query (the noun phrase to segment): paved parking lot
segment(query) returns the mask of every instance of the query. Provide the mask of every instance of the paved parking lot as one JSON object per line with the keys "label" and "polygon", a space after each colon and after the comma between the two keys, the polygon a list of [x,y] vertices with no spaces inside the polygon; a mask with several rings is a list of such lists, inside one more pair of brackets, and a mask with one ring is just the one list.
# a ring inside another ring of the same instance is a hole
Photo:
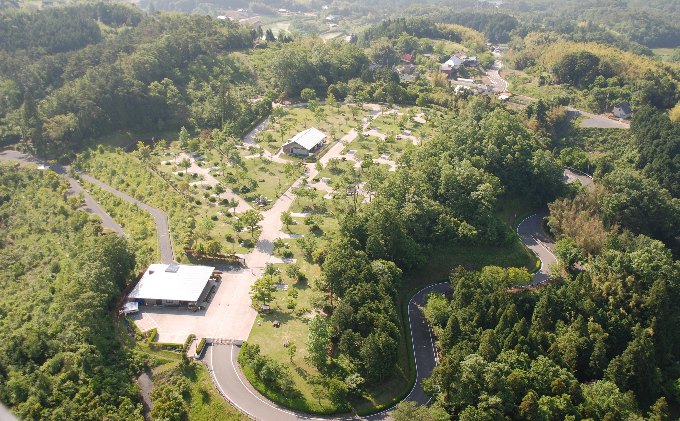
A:
{"label": "paved parking lot", "polygon": [[[157,341],[169,343],[183,343],[191,332],[199,338],[247,339],[249,333],[256,315],[256,311],[250,307],[251,300],[248,294],[250,286],[256,277],[256,273],[248,268],[226,268],[220,267],[219,270],[223,270],[221,281],[213,281],[209,282],[200,299],[200,305],[207,306],[206,309],[195,312],[188,310],[187,306],[173,307],[160,307],[144,305],[140,306],[140,312],[131,316],[140,330],[145,331],[156,328],[158,333]],[[203,302],[204,295],[209,291],[212,285],[216,285],[216,291],[210,303]]]}

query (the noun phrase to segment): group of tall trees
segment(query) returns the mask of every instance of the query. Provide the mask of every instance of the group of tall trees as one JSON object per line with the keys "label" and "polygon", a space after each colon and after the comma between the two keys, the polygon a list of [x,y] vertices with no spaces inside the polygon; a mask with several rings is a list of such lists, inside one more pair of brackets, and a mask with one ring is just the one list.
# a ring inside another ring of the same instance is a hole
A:
{"label": "group of tall trees", "polygon": [[361,76],[363,70],[367,70],[369,60],[363,50],[356,45],[340,41],[332,41],[325,43],[320,39],[309,39],[303,42],[287,43],[263,52],[267,62],[262,76],[268,81],[268,85],[288,97],[298,97],[304,88],[309,88],[315,91],[318,96],[325,96],[329,86],[338,83],[346,83],[350,80]]}
{"label": "group of tall trees", "polygon": [[[110,10],[103,6],[83,5],[60,8],[60,12],[43,13],[20,20],[25,33],[33,34],[19,39],[35,39],[33,50],[17,50],[24,44],[8,45],[0,52],[0,74],[4,80],[0,84],[3,100],[0,109],[0,141],[11,142],[22,140],[37,153],[54,157],[60,151],[80,145],[86,140],[124,127],[147,132],[188,126],[227,129],[237,135],[255,120],[269,112],[268,102],[250,102],[257,93],[251,72],[241,59],[229,53],[234,50],[252,46],[255,33],[236,22],[214,19],[204,16],[163,13],[152,17],[144,16],[134,7],[119,5]],[[49,43],[57,42],[39,30],[42,25],[52,31],[63,31],[60,25],[78,23],[79,19],[94,25],[94,35],[50,50]],[[92,20],[92,13],[112,25],[123,19],[125,29],[104,38],[100,34],[99,26]]]}
{"label": "group of tall trees", "polygon": [[2,236],[0,282],[4,292],[0,307],[0,400],[23,419],[40,420],[99,420],[107,418],[133,421],[142,421],[143,415],[138,390],[130,377],[148,368],[149,360],[125,349],[118,338],[111,313],[136,266],[135,255],[126,240],[115,235],[101,235],[101,226],[84,212],[77,210],[83,200],[76,196],[68,199],[68,186],[51,171],[23,171],[6,168],[0,171],[0,212]]}
{"label": "group of tall trees", "polygon": [[679,396],[678,375],[673,356],[679,351],[677,339],[680,308],[677,303],[680,267],[661,244],[642,236],[613,241],[592,263],[588,272],[536,291],[508,292],[508,286],[529,281],[529,274],[520,270],[488,267],[479,272],[469,272],[460,267],[451,273],[452,299],[434,293],[429,297],[424,313],[435,330],[442,359],[431,378],[424,382],[425,390],[435,397],[435,405],[463,420],[527,419],[535,420],[592,419],[641,419],[646,412],[650,420],[668,419],[668,402],[676,402]]}

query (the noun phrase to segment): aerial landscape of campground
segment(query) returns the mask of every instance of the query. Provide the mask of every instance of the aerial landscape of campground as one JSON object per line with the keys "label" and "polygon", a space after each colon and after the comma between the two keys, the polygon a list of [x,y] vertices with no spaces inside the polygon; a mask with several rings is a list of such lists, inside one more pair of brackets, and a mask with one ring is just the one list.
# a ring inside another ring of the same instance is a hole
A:
{"label": "aerial landscape of campground", "polygon": [[206,0],[65,1],[3,0],[0,4],[0,320],[0,419],[76,421],[296,420],[300,419],[426,421],[659,421],[680,419],[680,0],[444,0],[440,2],[411,0]]}

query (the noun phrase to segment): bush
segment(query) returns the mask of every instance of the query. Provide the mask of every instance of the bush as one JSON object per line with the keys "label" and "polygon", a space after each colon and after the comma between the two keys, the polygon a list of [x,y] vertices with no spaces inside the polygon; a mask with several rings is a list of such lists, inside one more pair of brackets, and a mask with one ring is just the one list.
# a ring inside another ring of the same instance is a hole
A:
{"label": "bush", "polygon": [[287,301],[287,303],[286,307],[289,309],[295,309],[296,305],[296,303],[294,299],[293,298],[289,298]]}
{"label": "bush", "polygon": [[199,200],[201,199],[195,199],[195,203],[196,205],[200,205],[203,203]]}
{"label": "bush", "polygon": [[212,215],[211,218],[213,221],[217,221],[218,220],[218,216],[216,215]]}
{"label": "bush", "polygon": [[226,235],[225,233],[225,240],[229,242],[233,242],[233,235],[231,233],[227,233]]}
{"label": "bush", "polygon": [[214,203],[215,203],[217,199],[213,196],[210,196],[208,199],[209,202]]}
{"label": "bush", "polygon": [[199,356],[200,356],[205,346],[206,342],[206,338],[202,338],[197,346],[196,351],[196,355]]}

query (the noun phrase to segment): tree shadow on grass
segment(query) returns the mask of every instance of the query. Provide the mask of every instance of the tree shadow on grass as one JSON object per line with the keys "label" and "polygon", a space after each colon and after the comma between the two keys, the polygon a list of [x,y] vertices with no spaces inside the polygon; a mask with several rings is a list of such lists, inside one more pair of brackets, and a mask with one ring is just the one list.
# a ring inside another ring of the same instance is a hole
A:
{"label": "tree shadow on grass", "polygon": [[306,381],[309,377],[309,373],[305,370],[302,368],[298,366],[295,366],[295,370],[302,379]]}
{"label": "tree shadow on grass", "polygon": [[200,393],[202,403],[207,405],[208,404],[209,404],[211,400],[211,396],[209,392],[207,390],[203,389],[201,389],[199,393]]}

